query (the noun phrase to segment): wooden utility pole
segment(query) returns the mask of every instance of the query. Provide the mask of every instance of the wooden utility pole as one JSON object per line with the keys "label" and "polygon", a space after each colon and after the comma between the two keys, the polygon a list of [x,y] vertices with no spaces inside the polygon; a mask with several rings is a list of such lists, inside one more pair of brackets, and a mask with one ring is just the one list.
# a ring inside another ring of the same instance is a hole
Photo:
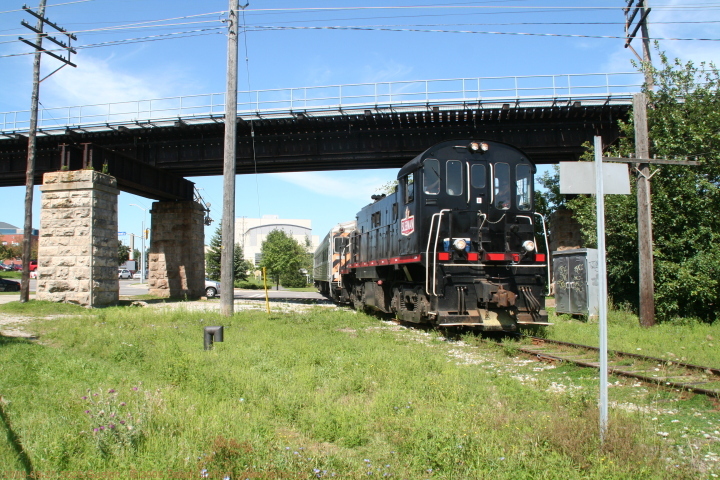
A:
{"label": "wooden utility pole", "polygon": [[[63,62],[62,66],[50,74],[48,77],[66,65],[76,66],[70,62],[70,53],[77,53],[70,45],[70,40],[76,40],[76,37],[50,21],[45,16],[46,0],[40,0],[38,13],[23,5],[23,10],[35,17],[37,21],[35,28],[22,20],[21,25],[36,33],[35,44],[19,36],[19,40],[35,48],[33,67],[33,84],[31,102],[30,124],[28,135],[28,150],[26,172],[25,210],[22,252],[22,272],[21,281],[20,302],[24,303],[29,300],[29,270],[32,248],[32,210],[35,167],[36,145],[36,135],[38,119],[39,89],[41,81],[40,76],[41,53],[45,53]],[[68,59],[43,49],[42,44],[44,38],[67,50]],[[68,44],[66,44],[44,32],[45,23],[66,36]]]}
{"label": "wooden utility pole", "polygon": [[[640,163],[637,167],[638,174],[637,179],[637,206],[638,228],[639,270],[639,292],[640,324],[646,327],[653,326],[655,322],[653,249],[650,178],[649,163]],[[639,159],[649,159],[649,143],[646,111],[647,101],[644,92],[633,95],[633,113],[635,132],[635,140],[636,146],[635,157]]]}
{"label": "wooden utility pole", "polygon": [[[639,277],[639,291],[640,325],[647,327],[655,325],[654,278],[651,201],[649,163],[639,163],[637,167],[637,201],[638,223]],[[624,10],[626,17],[626,40],[625,47],[631,49],[642,63],[646,89],[651,92],[654,86],[650,48],[650,43],[647,18],[651,10],[646,0],[637,0],[637,6],[634,0],[627,0],[627,6]],[[635,157],[639,159],[649,159],[649,141],[647,121],[647,98],[645,94],[641,93],[633,96],[633,108],[636,150]],[[642,59],[630,45],[639,29],[642,36]],[[638,22],[631,31],[634,19],[640,13]]]}
{"label": "wooden utility pole", "polygon": [[[21,278],[20,302],[25,304],[29,299],[29,270],[32,242],[32,212],[34,181],[37,119],[38,115],[41,53],[44,23],[42,19],[38,19],[36,28],[38,32],[36,36],[36,43],[39,48],[35,50],[33,65],[33,86],[31,100],[30,130],[28,136],[28,151],[26,173],[25,212],[24,222],[22,258],[23,268]],[[47,0],[41,0],[38,11],[39,15],[43,18]]]}
{"label": "wooden utility pole", "polygon": [[226,86],[224,152],[223,190],[222,239],[221,264],[221,313],[225,316],[232,316],[234,312],[234,247],[235,225],[235,183],[237,132],[237,72],[238,68],[239,0],[229,0],[229,10],[228,19],[229,23]]}

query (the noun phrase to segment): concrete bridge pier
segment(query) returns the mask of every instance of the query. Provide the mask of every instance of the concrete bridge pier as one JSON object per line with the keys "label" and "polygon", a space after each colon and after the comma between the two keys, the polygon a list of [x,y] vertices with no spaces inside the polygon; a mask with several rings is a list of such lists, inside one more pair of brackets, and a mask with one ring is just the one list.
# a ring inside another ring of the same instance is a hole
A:
{"label": "concrete bridge pier", "polygon": [[192,201],[167,201],[153,203],[151,211],[151,241],[149,253],[149,294],[169,298],[197,298],[204,295],[205,264],[204,259],[204,222],[205,210],[199,203]]}
{"label": "concrete bridge pier", "polygon": [[118,258],[117,231],[117,198],[119,193],[116,178],[91,170],[47,172],[43,177],[39,242],[36,299],[77,304],[93,307],[114,305],[118,303],[119,289],[117,276]]}

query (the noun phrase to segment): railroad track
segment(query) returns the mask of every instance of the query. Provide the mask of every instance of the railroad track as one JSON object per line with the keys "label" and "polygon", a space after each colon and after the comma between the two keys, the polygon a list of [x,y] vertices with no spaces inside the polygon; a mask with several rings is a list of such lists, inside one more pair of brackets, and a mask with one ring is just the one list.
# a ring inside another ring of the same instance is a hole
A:
{"label": "railroad track", "polygon": [[[674,389],[680,389],[710,396],[720,398],[720,369],[679,362],[637,354],[608,350],[608,372],[615,375],[628,377]],[[595,347],[523,335],[522,337],[532,339],[532,346],[520,345],[519,351],[545,360],[569,362],[581,366],[599,369],[599,349]]]}

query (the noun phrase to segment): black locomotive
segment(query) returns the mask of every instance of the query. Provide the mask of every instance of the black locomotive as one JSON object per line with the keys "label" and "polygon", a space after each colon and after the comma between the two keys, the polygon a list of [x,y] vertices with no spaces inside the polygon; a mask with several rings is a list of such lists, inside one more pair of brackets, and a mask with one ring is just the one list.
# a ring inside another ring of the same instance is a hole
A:
{"label": "black locomotive", "polygon": [[426,322],[442,326],[467,326],[490,330],[512,331],[523,325],[547,325],[547,314],[544,308],[544,293],[548,267],[546,254],[538,252],[536,238],[536,218],[541,219],[542,235],[546,238],[542,217],[533,211],[533,178],[536,168],[523,152],[506,144],[487,141],[446,141],[430,148],[410,161],[398,172],[396,192],[373,197],[375,201],[357,213],[356,221],[339,224],[327,236],[315,253],[314,279],[319,291],[340,303],[350,303],[359,309],[370,308],[393,314],[400,320],[419,323]]}

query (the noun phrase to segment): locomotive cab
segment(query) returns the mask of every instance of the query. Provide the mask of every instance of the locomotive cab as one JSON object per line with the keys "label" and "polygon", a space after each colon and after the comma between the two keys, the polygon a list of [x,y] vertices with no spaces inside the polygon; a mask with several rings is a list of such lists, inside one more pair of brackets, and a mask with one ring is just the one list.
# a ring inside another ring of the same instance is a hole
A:
{"label": "locomotive cab", "polygon": [[518,324],[547,324],[547,314],[544,309],[543,293],[545,279],[546,257],[537,250],[533,206],[533,178],[535,167],[522,152],[509,146],[493,142],[446,142],[429,150],[405,167],[409,170],[416,166],[415,175],[422,178],[422,188],[419,193],[417,210],[422,211],[421,237],[427,239],[424,255],[426,293],[431,300],[430,314],[439,325],[473,325],[488,330],[514,330]]}
{"label": "locomotive cab", "polygon": [[544,308],[544,294],[547,264],[545,254],[538,252],[533,204],[533,186],[534,164],[518,149],[498,142],[448,141],[434,146],[414,158],[399,171],[397,191],[377,197],[357,214],[356,226],[349,238],[349,255],[334,297],[346,299],[357,308],[370,308],[393,314],[402,321],[427,322],[445,326],[469,326],[483,329],[512,331],[523,325],[547,325],[547,314]]}

